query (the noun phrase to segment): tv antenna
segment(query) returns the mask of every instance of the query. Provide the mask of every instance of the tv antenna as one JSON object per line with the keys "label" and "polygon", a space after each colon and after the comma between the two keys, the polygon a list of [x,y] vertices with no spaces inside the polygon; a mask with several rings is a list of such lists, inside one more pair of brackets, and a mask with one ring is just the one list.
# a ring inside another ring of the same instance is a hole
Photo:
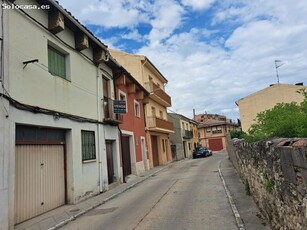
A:
{"label": "tv antenna", "polygon": [[280,67],[285,64],[280,62],[283,62],[280,60],[275,60],[274,63],[275,61],[275,65],[277,77],[277,82],[279,85],[279,81],[278,68]]}

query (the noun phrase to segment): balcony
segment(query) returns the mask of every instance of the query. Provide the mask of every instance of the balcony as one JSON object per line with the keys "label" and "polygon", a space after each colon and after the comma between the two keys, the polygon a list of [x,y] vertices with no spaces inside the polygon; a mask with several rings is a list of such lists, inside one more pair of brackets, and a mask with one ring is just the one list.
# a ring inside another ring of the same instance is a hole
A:
{"label": "balcony", "polygon": [[156,84],[151,81],[147,83],[145,83],[145,88],[151,93],[150,96],[150,97],[158,103],[166,107],[170,107],[171,105],[171,97]]}
{"label": "balcony", "polygon": [[104,117],[103,121],[108,124],[113,125],[119,125],[117,124],[122,123],[122,119],[120,119],[120,115],[114,113],[113,108],[113,100],[109,98],[104,98],[103,101],[104,113]]}
{"label": "balcony", "polygon": [[185,139],[192,139],[193,137],[193,132],[189,130],[182,130],[182,137]]}
{"label": "balcony", "polygon": [[147,117],[147,127],[150,131],[154,131],[166,133],[174,133],[174,128],[173,123],[163,119],[155,117]]}

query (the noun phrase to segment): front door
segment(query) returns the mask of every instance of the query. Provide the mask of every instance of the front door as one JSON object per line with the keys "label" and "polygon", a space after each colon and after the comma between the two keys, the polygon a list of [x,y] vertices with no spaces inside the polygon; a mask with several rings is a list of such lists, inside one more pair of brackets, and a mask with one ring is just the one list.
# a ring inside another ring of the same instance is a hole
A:
{"label": "front door", "polygon": [[130,147],[129,136],[122,136],[123,156],[123,164],[124,177],[125,177],[131,174],[131,164]]}
{"label": "front door", "polygon": [[114,165],[113,154],[112,141],[106,141],[106,148],[107,160],[108,176],[108,182],[109,184],[113,183],[114,179],[113,180],[114,176]]}
{"label": "front door", "polygon": [[158,143],[157,136],[151,136],[152,153],[153,162],[153,166],[155,167],[159,165],[158,149]]}

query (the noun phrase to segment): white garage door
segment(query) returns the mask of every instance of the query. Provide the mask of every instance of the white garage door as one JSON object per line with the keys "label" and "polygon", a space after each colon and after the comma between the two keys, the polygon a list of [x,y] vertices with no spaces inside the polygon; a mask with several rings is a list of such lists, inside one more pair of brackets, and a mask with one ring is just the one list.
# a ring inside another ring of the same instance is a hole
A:
{"label": "white garage door", "polygon": [[18,223],[43,213],[60,206],[65,203],[65,192],[64,169],[64,150],[63,145],[16,145],[16,194],[15,198],[16,210],[15,222]]}
{"label": "white garage door", "polygon": [[[19,223],[48,211],[65,204],[65,181],[64,144],[47,144],[51,143],[50,132],[45,128],[47,134],[43,144],[37,144],[40,142],[35,138],[30,138],[33,140],[27,142],[36,142],[36,144],[20,144],[23,140],[16,140],[17,144],[15,148],[16,165],[15,166],[16,173],[15,178],[15,224]],[[16,129],[18,134],[16,139],[20,138],[21,134],[28,138],[28,128],[22,130],[20,129]],[[38,136],[35,128],[31,128],[31,133],[36,133],[35,137],[40,137]],[[54,143],[56,138],[52,138]]]}

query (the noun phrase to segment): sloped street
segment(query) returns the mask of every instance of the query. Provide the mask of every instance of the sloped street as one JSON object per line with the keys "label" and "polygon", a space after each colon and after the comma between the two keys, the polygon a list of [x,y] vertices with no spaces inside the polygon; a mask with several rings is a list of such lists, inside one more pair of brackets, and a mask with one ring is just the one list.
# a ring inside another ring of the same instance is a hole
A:
{"label": "sloped street", "polygon": [[235,219],[218,172],[218,166],[220,161],[227,158],[227,154],[223,153],[217,153],[210,157],[199,159],[190,159],[178,162],[170,167],[110,201],[91,211],[65,226],[61,229],[149,229],[223,229],[227,230],[238,229]]}

